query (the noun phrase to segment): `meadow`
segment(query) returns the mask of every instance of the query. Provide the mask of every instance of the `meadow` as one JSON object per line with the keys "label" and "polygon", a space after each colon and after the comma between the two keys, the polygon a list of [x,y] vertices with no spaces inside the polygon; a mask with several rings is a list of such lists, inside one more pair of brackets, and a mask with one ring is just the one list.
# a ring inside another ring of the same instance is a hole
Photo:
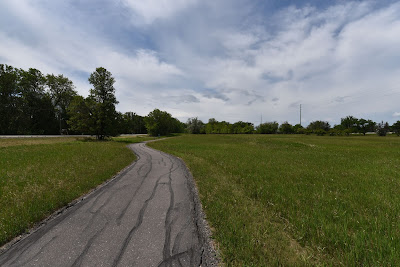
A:
{"label": "meadow", "polygon": [[28,229],[57,210],[79,197],[110,178],[135,160],[135,155],[126,145],[130,143],[139,142],[154,138],[144,137],[127,137],[115,138],[111,141],[98,142],[91,139],[66,138],[32,138],[0,139],[0,246]]}
{"label": "meadow", "polygon": [[312,265],[347,266],[361,265],[388,266],[400,266],[400,138],[393,136],[382,137],[374,136],[354,136],[346,137],[287,135],[185,135],[180,137],[154,142],[147,145],[182,158],[191,170],[198,186],[202,203],[223,261],[228,266]]}

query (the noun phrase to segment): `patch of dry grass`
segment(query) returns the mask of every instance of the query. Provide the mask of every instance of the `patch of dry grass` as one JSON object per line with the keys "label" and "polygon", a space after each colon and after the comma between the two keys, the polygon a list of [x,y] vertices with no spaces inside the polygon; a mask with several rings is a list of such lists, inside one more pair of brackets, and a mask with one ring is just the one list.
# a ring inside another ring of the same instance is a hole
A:
{"label": "patch of dry grass", "polygon": [[68,137],[53,137],[51,138],[0,138],[0,148],[5,147],[15,146],[26,145],[30,145],[49,144],[53,144],[60,143],[71,142],[82,139],[84,138]]}

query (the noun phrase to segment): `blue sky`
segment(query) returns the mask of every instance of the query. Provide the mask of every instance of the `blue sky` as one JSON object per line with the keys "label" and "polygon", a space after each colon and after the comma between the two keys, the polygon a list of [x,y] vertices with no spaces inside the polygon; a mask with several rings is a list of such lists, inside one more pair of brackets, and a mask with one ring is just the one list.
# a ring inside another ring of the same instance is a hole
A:
{"label": "blue sky", "polygon": [[64,74],[72,80],[80,94],[87,95],[90,88],[87,78],[99,65],[107,68],[116,79],[117,109],[122,112],[133,111],[145,116],[155,108],[168,111],[183,122],[190,117],[198,117],[206,122],[210,118],[235,122],[241,120],[259,124],[262,113],[263,121],[288,121],[294,124],[299,122],[299,104],[303,107],[302,120],[303,126],[314,120],[327,120],[333,125],[348,115],[392,123],[400,119],[400,1],[292,1],[280,0],[267,1],[245,0],[118,0],[68,0],[1,0],[0,5],[0,62],[20,68],[37,68],[44,73]]}

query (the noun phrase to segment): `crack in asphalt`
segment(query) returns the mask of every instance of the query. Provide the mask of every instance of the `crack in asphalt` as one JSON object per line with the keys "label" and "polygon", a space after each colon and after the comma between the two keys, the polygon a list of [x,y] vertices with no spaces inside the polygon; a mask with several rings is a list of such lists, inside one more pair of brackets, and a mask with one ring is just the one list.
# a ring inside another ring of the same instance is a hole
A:
{"label": "crack in asphalt", "polygon": [[143,221],[144,214],[150,201],[154,198],[157,189],[159,185],[159,181],[166,175],[165,174],[159,177],[156,182],[153,188],[152,193],[149,198],[146,199],[141,209],[140,210],[139,215],[137,221],[135,225],[130,231],[126,238],[125,239],[118,255],[115,259],[113,264],[112,266],[114,267],[118,265],[123,255],[124,254],[128,244],[131,240],[134,234],[138,229],[141,225]]}
{"label": "crack in asphalt", "polygon": [[[55,239],[57,239],[58,236],[54,236],[46,243],[45,244],[38,252],[31,257],[27,259],[23,262],[18,265],[20,266],[24,266],[33,259],[42,253]],[[18,258],[17,258],[10,264],[13,265],[15,263]]]}
{"label": "crack in asphalt", "polygon": [[[172,263],[178,259],[179,260],[182,257],[188,255],[186,254],[191,254],[193,249],[191,248],[187,250],[173,255],[165,259],[158,265],[159,267],[164,266],[172,266]],[[181,267],[182,265],[178,260],[178,263],[179,263]],[[191,266],[195,266],[193,265],[188,265]]]}
{"label": "crack in asphalt", "polygon": [[[135,198],[138,192],[142,186],[146,178],[147,178],[153,167],[152,160],[152,156],[148,153],[147,152],[148,157],[145,158],[147,159],[146,162],[150,165],[148,170],[142,178],[140,182],[140,184],[136,189],[129,200],[126,205],[121,212],[116,221],[118,226],[121,224],[121,221],[127,210]],[[140,174],[141,169],[147,164],[142,164],[137,171],[138,176],[142,176]]]}
{"label": "crack in asphalt", "polygon": [[[89,213],[93,214],[92,215],[89,222],[83,230],[82,233],[84,233],[88,231],[97,220],[96,219],[101,215],[103,215],[107,221],[107,217],[103,214],[101,214],[102,209],[110,202],[114,195],[110,194],[103,204],[95,211],[93,211],[90,209],[89,208]],[[99,197],[95,199],[99,199]]]}
{"label": "crack in asphalt", "polygon": [[81,253],[76,259],[72,265],[72,267],[77,267],[81,266],[82,262],[84,258],[88,252],[90,248],[94,242],[101,234],[104,230],[108,224],[108,221],[107,221],[104,226],[91,237],[85,246],[84,249]]}
{"label": "crack in asphalt", "polygon": [[166,214],[165,221],[165,240],[163,250],[163,259],[169,258],[170,256],[170,251],[171,231],[172,223],[171,219],[171,215],[174,205],[174,192],[172,186],[172,170],[174,166],[174,164],[170,158],[171,164],[171,166],[170,171],[168,177],[168,187],[170,195],[170,203]]}

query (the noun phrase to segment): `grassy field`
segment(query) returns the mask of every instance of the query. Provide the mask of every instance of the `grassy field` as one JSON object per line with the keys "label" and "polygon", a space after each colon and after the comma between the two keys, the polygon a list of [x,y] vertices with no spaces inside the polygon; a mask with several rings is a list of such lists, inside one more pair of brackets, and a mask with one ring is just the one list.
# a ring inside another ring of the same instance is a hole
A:
{"label": "grassy field", "polygon": [[0,139],[0,246],[24,231],[49,215],[54,211],[70,202],[110,178],[134,160],[136,156],[126,147],[127,143],[140,142],[151,138],[145,137],[127,137],[115,138],[111,141],[105,142],[96,142],[92,140],[71,138],[36,138]]}
{"label": "grassy field", "polygon": [[383,137],[371,136],[337,137],[327,137],[296,135],[188,135],[149,144],[153,147],[181,157],[187,164],[191,170],[199,187],[200,195],[208,220],[213,230],[213,237],[218,243],[224,262],[230,266],[302,265],[351,265],[400,266],[400,138],[392,136]]}

